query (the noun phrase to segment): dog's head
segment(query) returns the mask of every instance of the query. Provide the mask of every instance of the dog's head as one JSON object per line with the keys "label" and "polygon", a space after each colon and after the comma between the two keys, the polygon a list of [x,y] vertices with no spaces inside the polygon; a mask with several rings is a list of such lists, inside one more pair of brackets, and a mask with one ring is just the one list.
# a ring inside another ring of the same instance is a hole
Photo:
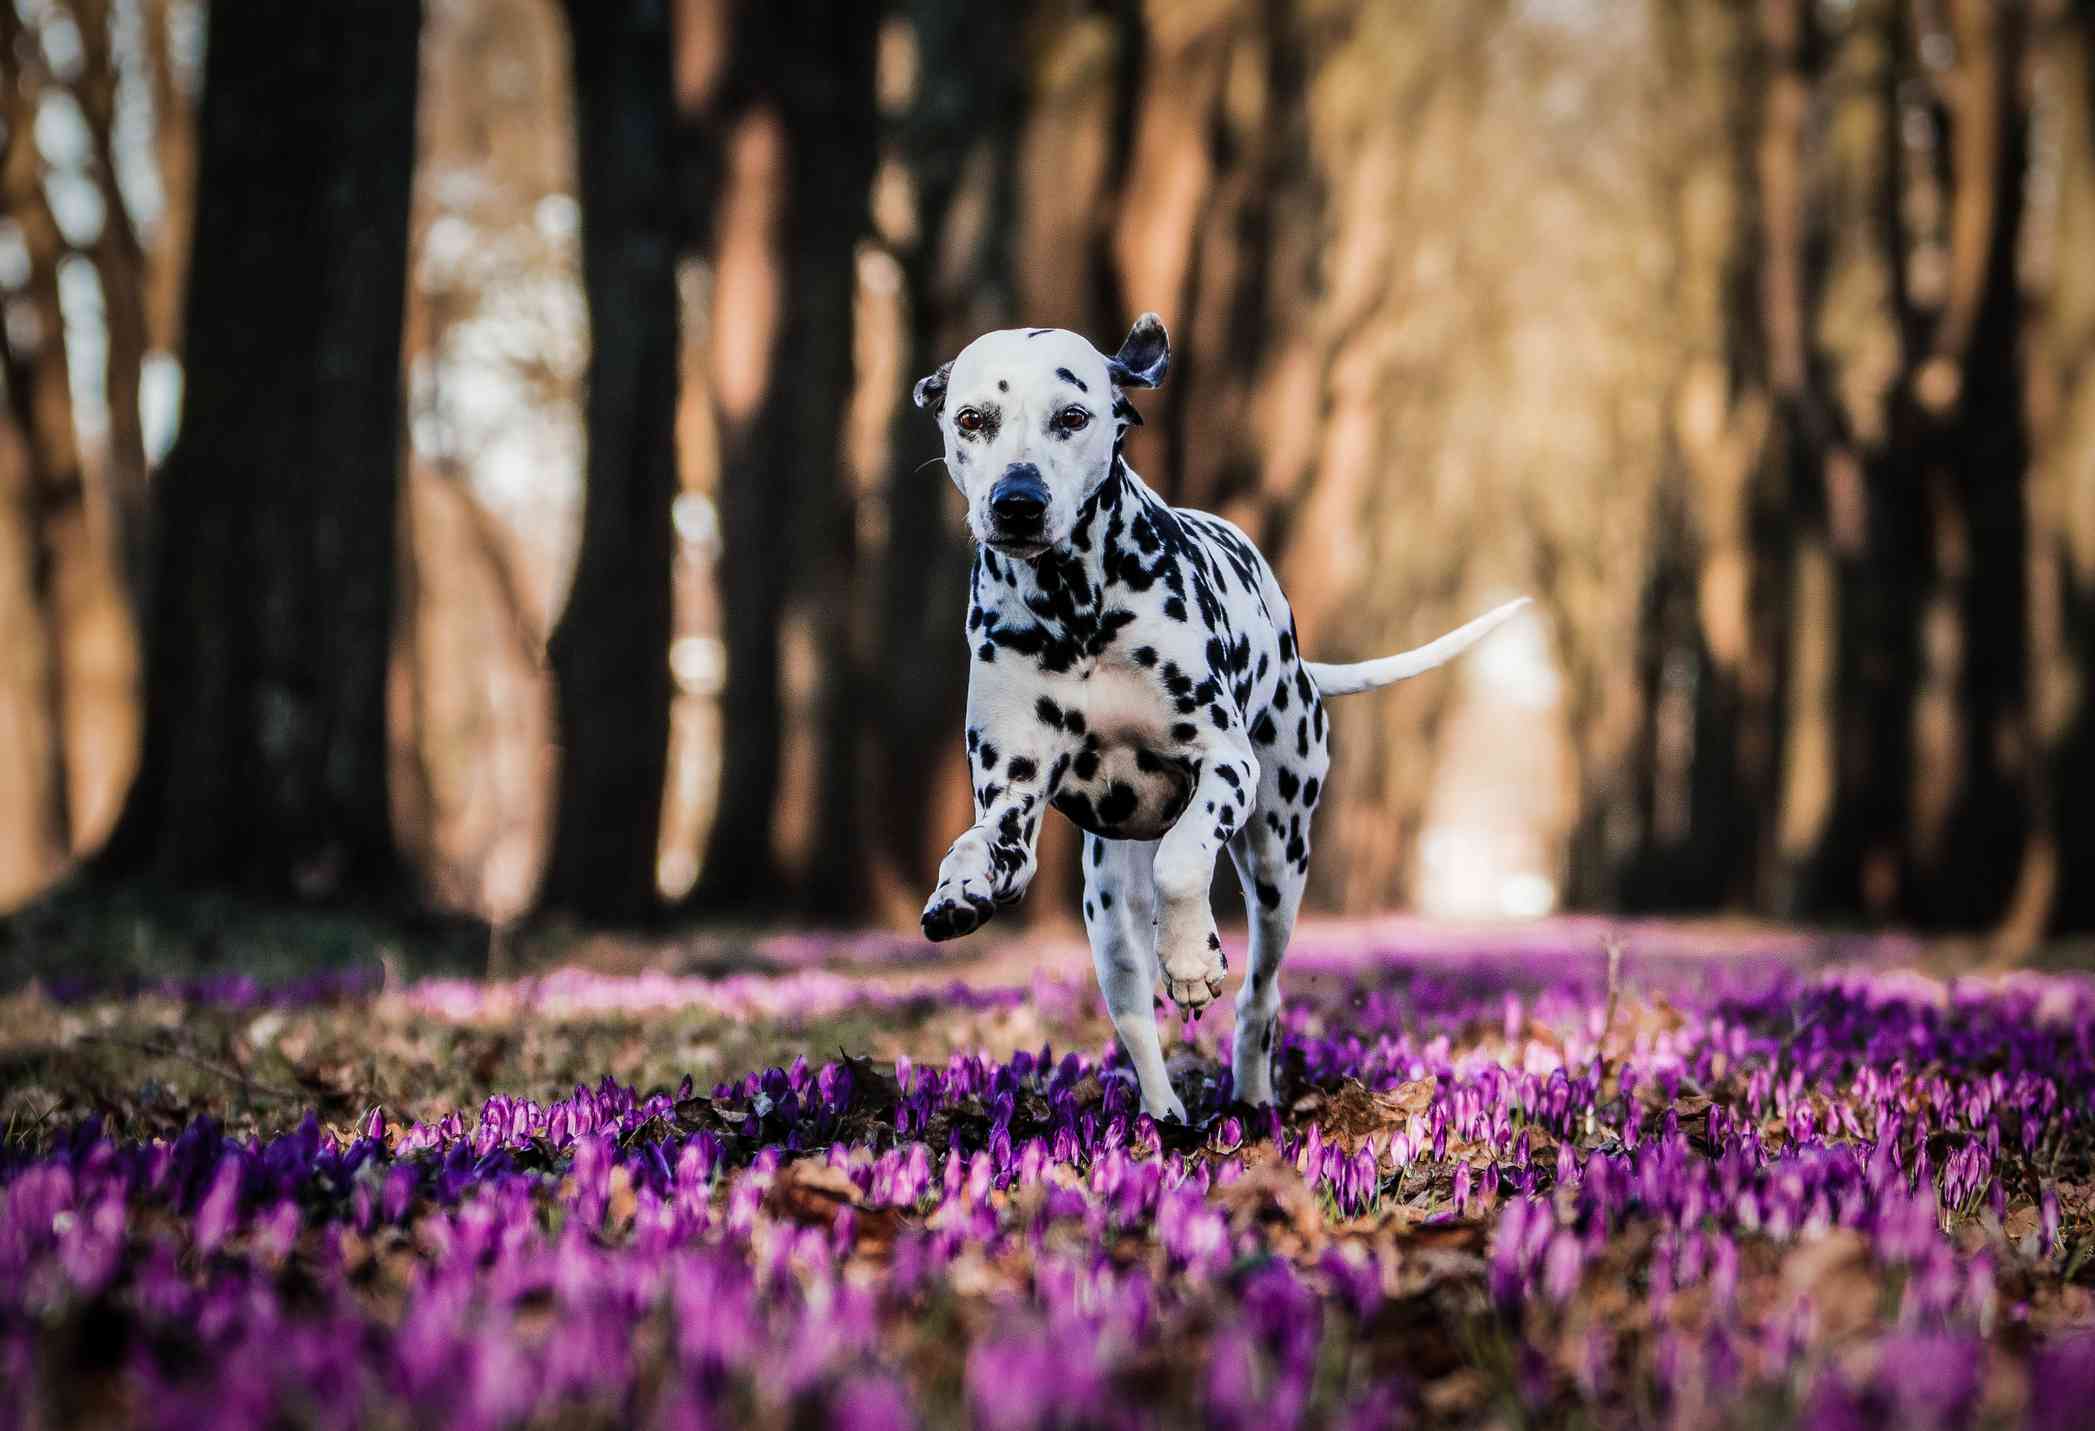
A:
{"label": "dog's head", "polygon": [[988,332],[914,387],[914,401],[940,420],[948,472],[967,500],[969,529],[976,540],[1004,554],[1030,561],[1067,541],[1084,502],[1110,474],[1120,439],[1140,418],[1122,390],[1159,386],[1169,360],[1168,338],[1157,314],[1139,317],[1117,354],[1107,357],[1076,333],[1049,327]]}

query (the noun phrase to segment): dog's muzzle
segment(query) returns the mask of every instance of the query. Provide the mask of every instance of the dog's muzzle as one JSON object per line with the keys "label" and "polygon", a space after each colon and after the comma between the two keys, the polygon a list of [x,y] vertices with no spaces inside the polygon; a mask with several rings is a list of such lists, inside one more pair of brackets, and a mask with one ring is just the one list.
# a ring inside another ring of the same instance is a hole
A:
{"label": "dog's muzzle", "polygon": [[990,491],[989,509],[996,520],[999,539],[1023,542],[1039,537],[1049,502],[1049,492],[1035,465],[1029,463],[1010,466]]}

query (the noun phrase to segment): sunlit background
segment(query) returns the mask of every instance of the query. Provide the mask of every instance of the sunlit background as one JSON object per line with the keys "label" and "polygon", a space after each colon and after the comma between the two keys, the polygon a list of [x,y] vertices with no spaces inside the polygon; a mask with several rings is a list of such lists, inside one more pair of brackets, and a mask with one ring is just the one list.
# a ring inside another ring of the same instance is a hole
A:
{"label": "sunlit background", "polygon": [[[1337,0],[864,7],[817,26],[716,0],[677,0],[663,13],[672,113],[651,133],[676,219],[673,556],[668,719],[610,701],[586,722],[669,744],[654,884],[670,911],[912,924],[938,855],[967,818],[959,739],[964,534],[909,382],[987,327],[1063,323],[1109,346],[1143,308],[1164,315],[1175,358],[1130,456],[1160,491],[1239,521],[1276,561],[1313,656],[1350,660],[1417,643],[1520,591],[1538,612],[1449,672],[1340,707],[1311,905],[1499,920],[1575,906],[1709,910],[1982,929],[2021,944],[2089,920],[2095,836],[2067,807],[2085,761],[2095,543],[2095,15],[2066,1]],[[575,578],[587,492],[590,332],[569,18],[548,0],[427,0],[422,23],[402,375],[402,555],[388,700],[393,828],[429,901],[507,923],[537,908],[564,748],[546,648]],[[0,533],[0,905],[27,900],[108,836],[137,762],[142,664],[127,567],[183,412],[184,282],[195,219],[207,14],[202,0],[2,0],[7,100],[0,253],[9,402]],[[774,652],[778,700],[743,731],[736,650]],[[1069,883],[1072,840],[1050,833],[1043,888]]]}

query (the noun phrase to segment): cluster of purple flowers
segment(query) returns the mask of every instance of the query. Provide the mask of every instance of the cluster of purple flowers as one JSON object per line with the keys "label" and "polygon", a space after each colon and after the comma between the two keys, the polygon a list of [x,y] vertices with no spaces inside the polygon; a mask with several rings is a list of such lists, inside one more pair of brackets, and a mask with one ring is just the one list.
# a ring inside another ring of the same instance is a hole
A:
{"label": "cluster of purple flowers", "polygon": [[[1189,1415],[1227,1426],[1589,1416],[1698,1424],[1777,1417],[1834,1425],[2076,1424],[2095,1393],[2095,1340],[2074,1330],[2094,1143],[2095,987],[2060,977],[1945,986],[1886,972],[1806,974],[1777,962],[1638,968],[1638,993],[1614,998],[1600,961],[1418,961],[1388,953],[1305,962],[1279,1051],[1286,1107],[1256,1114],[1232,1104],[1226,1070],[1187,1081],[1191,1128],[1153,1124],[1110,1048],[772,1068],[708,1090],[639,1091],[608,1080],[545,1102],[496,1095],[478,1109],[401,1127],[375,1109],[350,1129],[305,1122],[271,1139],[234,1139],[203,1118],[169,1141],[111,1137],[95,1118],[0,1153],[0,1425],[103,1420],[175,1426],[394,1420],[496,1426],[544,1418],[705,1426],[825,1421],[870,1428],[967,1418],[988,1426],[1143,1425]],[[409,992],[433,1016],[605,1005],[582,979],[493,992],[446,984]],[[707,997],[749,1015],[768,1002],[674,980],[629,990],[642,1008]]]}

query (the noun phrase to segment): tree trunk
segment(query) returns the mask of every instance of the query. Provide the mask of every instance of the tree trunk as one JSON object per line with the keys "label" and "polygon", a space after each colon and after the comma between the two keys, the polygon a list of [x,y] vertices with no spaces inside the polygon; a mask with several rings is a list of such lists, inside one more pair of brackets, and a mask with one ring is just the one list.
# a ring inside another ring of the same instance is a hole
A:
{"label": "tree trunk", "polygon": [[0,204],[18,229],[27,259],[27,274],[19,304],[28,323],[9,322],[5,343],[6,392],[26,457],[25,522],[28,588],[37,622],[35,641],[43,645],[41,698],[53,781],[45,816],[61,850],[71,847],[75,823],[68,788],[67,742],[74,705],[69,687],[71,635],[96,595],[87,486],[75,429],[57,269],[67,249],[47,199],[34,129],[46,82],[33,35],[25,34],[12,6],[0,11],[0,80],[4,80],[8,105],[6,146],[0,157]]}
{"label": "tree trunk", "polygon": [[146,283],[147,327],[151,349],[171,355],[179,352],[188,267],[193,243],[196,191],[198,105],[193,91],[194,81],[182,73],[175,51],[175,9],[180,0],[145,0],[141,16],[154,120],[153,141],[163,200],[150,255]]}
{"label": "tree trunk", "polygon": [[[692,908],[710,913],[790,906],[819,917],[862,912],[869,892],[860,837],[863,624],[857,592],[857,507],[843,473],[841,440],[853,389],[857,245],[867,227],[868,195],[876,155],[873,62],[879,12],[875,7],[783,3],[743,12],[736,45],[750,94],[739,199],[732,175],[727,198],[765,211],[753,220],[778,302],[759,382],[731,374],[740,392],[723,405],[721,592],[727,645],[721,788],[712,837]],[[797,620],[821,655],[818,683],[791,736],[811,748],[812,763],[787,779],[782,749],[790,693],[782,680],[782,635]],[[782,870],[774,847],[783,804],[791,804],[806,838],[793,869]],[[718,287],[732,281],[723,262]]]}
{"label": "tree trunk", "polygon": [[587,400],[588,464],[580,558],[572,594],[550,641],[562,748],[553,840],[541,891],[541,905],[597,920],[634,921],[657,910],[656,868],[669,739],[673,532],[669,513],[677,492],[675,437],[678,361],[671,33],[664,0],[615,5],[569,0],[583,220],[583,267],[593,336]]}
{"label": "tree trunk", "polygon": [[876,7],[821,4],[790,18],[780,52],[805,54],[807,33],[822,35],[818,64],[783,67],[791,183],[791,307],[780,355],[792,365],[778,374],[788,401],[787,428],[806,442],[795,459],[804,466],[799,601],[803,617],[827,654],[817,698],[821,757],[812,802],[815,811],[798,907],[814,917],[842,920],[864,916],[871,896],[866,843],[889,836],[887,820],[869,823],[865,710],[886,683],[869,681],[866,670],[874,636],[867,569],[859,551],[860,508],[842,448],[856,384],[858,249],[870,226],[869,197],[877,157],[874,64],[880,14]]}
{"label": "tree trunk", "polygon": [[2056,193],[2040,245],[2047,269],[2031,350],[2037,454],[2029,503],[2032,602],[2033,722],[2038,770],[2031,813],[2038,833],[2004,941],[2011,954],[2049,933],[2095,931],[2095,813],[2084,793],[2095,786],[2095,513],[2089,464],[2095,460],[2095,267],[2086,260],[2095,244],[2095,0],[2078,0],[2054,23],[2040,49],[2052,86]]}
{"label": "tree trunk", "polygon": [[[1022,79],[1014,60],[1021,38],[1007,11],[953,0],[919,0],[909,7],[918,49],[918,89],[898,127],[897,147],[916,184],[915,237],[899,253],[909,311],[903,381],[909,384],[951,358],[977,331],[1011,322],[1010,251],[1017,167],[1015,157]],[[887,827],[881,853],[904,885],[927,890],[947,839],[937,805],[944,770],[961,756],[960,732],[967,673],[959,627],[966,605],[971,543],[957,519],[958,503],[941,463],[935,426],[906,398],[896,405],[888,487],[879,648],[886,693],[879,705],[878,789]],[[973,160],[985,156],[987,214],[965,254],[953,255],[949,227]]]}
{"label": "tree trunk", "polygon": [[[1822,834],[1800,867],[1795,913],[1980,928],[2002,919],[2015,895],[2027,846],[2031,732],[2028,722],[2024,382],[2017,254],[2026,163],[2021,8],[1959,1],[1940,14],[1898,0],[1862,5],[1830,35],[1824,119],[1825,269],[1814,280],[1803,328],[1815,336],[1802,440],[1819,479],[1833,567],[1832,800]],[[1921,58],[1936,46],[1954,58],[1947,71]]]}
{"label": "tree trunk", "polygon": [[1961,929],[1991,928],[2007,913],[2026,854],[2036,764],[2028,700],[2028,489],[2031,455],[2026,419],[2025,325],[2018,262],[2027,178],[2029,126],[2025,105],[2023,8],[1960,0],[1949,9],[1957,66],[1944,82],[1951,133],[1950,296],[1918,380],[1925,400],[1935,371],[1956,373],[1955,397],[1937,414],[1943,495],[1954,515],[1938,527],[1934,544],[1946,618],[1962,638],[1945,660],[1945,696],[1955,715],[1940,831],[1917,831],[1910,915],[1930,925]]}
{"label": "tree trunk", "polygon": [[[112,43],[110,0],[76,0],[71,8],[83,41],[83,72],[76,87],[94,144],[93,172],[102,200],[104,219],[90,254],[102,287],[107,340],[104,382],[109,418],[108,444],[102,458],[102,482],[113,516],[125,587],[135,610],[150,604],[146,565],[147,458],[140,404],[141,375],[149,345],[146,258],[117,180],[115,145],[119,75]],[[156,116],[158,122],[180,129],[180,116]]]}
{"label": "tree trunk", "polygon": [[195,240],[188,293],[184,429],[154,486],[153,609],[147,613],[146,735],[140,774],[100,867],[109,876],[152,874],[173,880],[324,900],[392,896],[405,889],[388,815],[385,689],[395,590],[396,519],[402,440],[400,362],[421,13],[418,0],[393,0],[347,8],[224,1],[210,7]]}
{"label": "tree trunk", "polygon": [[781,242],[786,184],[779,119],[773,108],[757,104],[737,120],[728,134],[715,248],[715,329],[718,423],[721,439],[718,506],[722,540],[717,568],[726,674],[721,701],[720,785],[700,878],[687,903],[696,911],[718,913],[777,908],[784,902],[774,844],[775,812],[782,762],[784,697],[780,668],[781,630],[790,584],[789,561],[778,552],[795,510],[791,463],[778,452],[794,435],[780,431],[777,349],[784,344],[776,307],[789,299]]}
{"label": "tree trunk", "polygon": [[35,566],[37,500],[29,455],[10,413],[0,412],[0,629],[10,634],[0,645],[0,910],[6,910],[48,883],[67,856],[65,789],[59,747],[59,724],[49,696],[55,659],[46,616],[31,579]]}

